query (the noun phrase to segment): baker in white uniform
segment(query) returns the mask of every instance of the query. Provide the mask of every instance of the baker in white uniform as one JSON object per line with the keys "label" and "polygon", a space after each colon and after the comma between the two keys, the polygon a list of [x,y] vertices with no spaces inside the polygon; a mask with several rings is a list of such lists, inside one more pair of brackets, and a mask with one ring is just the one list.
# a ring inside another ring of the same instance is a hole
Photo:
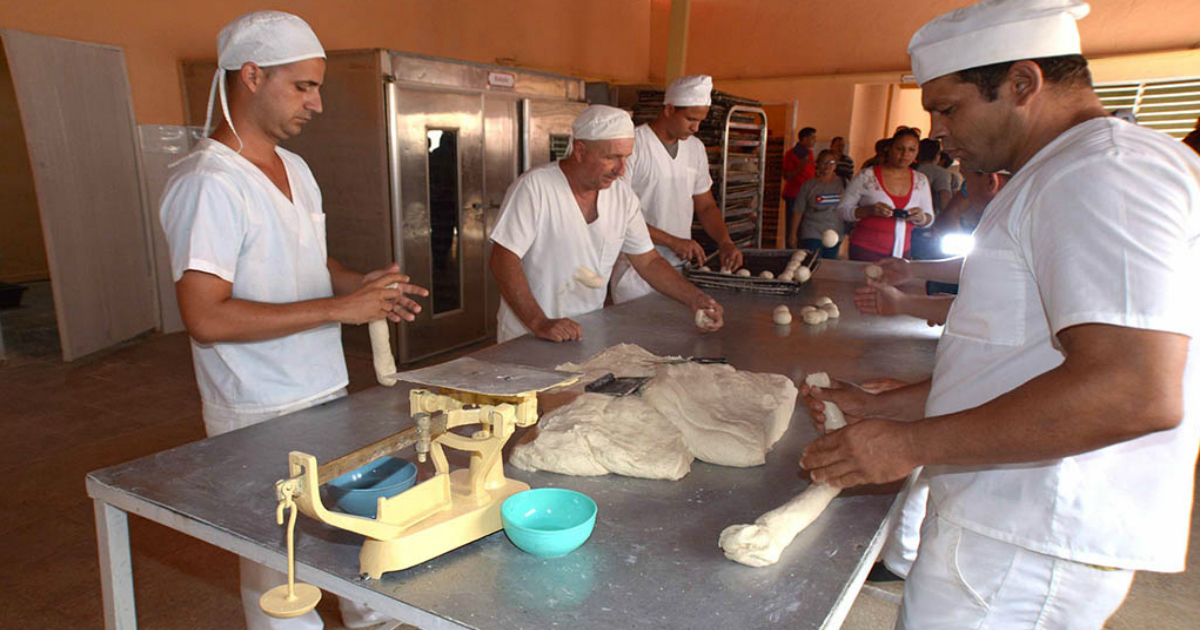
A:
{"label": "baker in white uniform", "polygon": [[[386,317],[396,321],[412,319],[421,308],[404,294],[428,295],[425,290],[408,284],[395,265],[364,275],[348,270],[327,255],[321,192],[304,160],[276,144],[300,132],[304,124],[321,111],[320,89],[324,76],[325,54],[313,30],[298,16],[267,10],[244,15],[227,25],[218,36],[219,62],[208,110],[218,92],[225,120],[184,159],[175,165],[159,210],[168,242],[178,301],[189,334],[207,435],[214,436],[344,396],[348,378],[340,337],[340,323],[359,324]],[[285,575],[242,558],[241,585],[244,612],[249,630],[323,628],[316,611],[287,621],[267,617],[259,607],[259,599],[266,590],[287,582]],[[346,627],[361,628],[387,620],[365,607],[343,600],[342,611]]]}
{"label": "baker in white uniform", "polygon": [[603,307],[607,286],[618,254],[627,255],[633,268],[655,289],[689,307],[692,312],[703,311],[709,320],[704,330],[717,330],[723,323],[721,306],[686,280],[653,248],[637,197],[621,178],[634,145],[634,127],[628,112],[612,107],[592,104],[575,119],[569,156],[525,173],[508,189],[491,239],[494,244],[490,265],[501,290],[502,300],[498,315],[498,341],[503,342],[528,333],[556,342],[582,339],[582,327],[570,318]]}
{"label": "baker in white uniform", "polygon": [[[722,214],[711,193],[712,182],[707,154],[703,143],[694,135],[708,114],[711,103],[712,78],[704,75],[678,77],[666,90],[663,110],[655,120],[636,127],[633,153],[628,161],[625,179],[639,198],[650,236],[658,252],[673,266],[678,267],[687,259],[699,265],[707,258],[702,246],[691,238],[693,215],[699,219],[709,237],[719,245],[720,265],[731,271],[742,266],[742,254],[730,237]],[[613,273],[612,292],[614,303],[621,303],[650,293],[654,290],[623,255],[618,261]]]}
{"label": "baker in white uniform", "polygon": [[815,479],[841,487],[900,479],[919,466],[930,488],[918,554],[906,582],[898,628],[1099,629],[1122,602],[1136,570],[1175,572],[1184,570],[1200,429],[1200,352],[1191,342],[1200,326],[1195,287],[1200,271],[1200,157],[1169,136],[1108,116],[1093,90],[1075,24],[1090,8],[1080,0],[988,0],[937,18],[918,31],[909,47],[924,106],[932,115],[932,132],[967,169],[1013,172],[1008,185],[992,200],[975,233],[976,247],[964,261],[959,294],[950,310],[923,416],[910,422],[851,418],[851,424],[808,445],[801,463]]}

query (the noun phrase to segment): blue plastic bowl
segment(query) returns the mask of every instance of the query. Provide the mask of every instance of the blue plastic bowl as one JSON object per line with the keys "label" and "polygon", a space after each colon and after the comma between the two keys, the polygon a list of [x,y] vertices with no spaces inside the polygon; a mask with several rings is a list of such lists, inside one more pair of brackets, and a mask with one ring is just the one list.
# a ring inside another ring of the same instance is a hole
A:
{"label": "blue plastic bowl", "polygon": [[557,488],[541,488],[521,492],[511,496],[501,506],[502,523],[506,534],[512,543],[524,551],[541,558],[552,558],[566,555],[586,542],[594,529],[597,513],[597,505],[589,496],[572,490]]}
{"label": "blue plastic bowl", "polygon": [[379,459],[327,482],[326,487],[335,508],[347,513],[374,519],[377,513],[377,500],[381,497],[392,497],[410,488],[416,483],[417,467],[407,460],[388,456]]}

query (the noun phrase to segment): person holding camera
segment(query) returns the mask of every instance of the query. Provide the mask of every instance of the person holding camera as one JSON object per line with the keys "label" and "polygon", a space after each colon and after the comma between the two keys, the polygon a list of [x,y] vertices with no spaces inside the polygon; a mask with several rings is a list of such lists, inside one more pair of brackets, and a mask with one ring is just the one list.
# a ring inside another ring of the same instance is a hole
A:
{"label": "person holding camera", "polygon": [[931,189],[927,177],[911,168],[918,152],[919,136],[911,129],[901,129],[893,136],[884,162],[862,170],[850,183],[840,201],[838,210],[844,220],[856,224],[850,235],[849,254],[851,260],[874,262],[889,257],[910,258],[912,232],[915,228],[932,226],[934,215]]}

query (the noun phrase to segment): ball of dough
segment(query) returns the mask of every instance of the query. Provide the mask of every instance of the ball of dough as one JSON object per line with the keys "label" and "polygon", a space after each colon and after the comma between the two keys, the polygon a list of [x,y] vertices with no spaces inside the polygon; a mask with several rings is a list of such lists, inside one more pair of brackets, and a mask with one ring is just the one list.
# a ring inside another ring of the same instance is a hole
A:
{"label": "ball of dough", "polygon": [[779,275],[777,279],[783,281],[789,282],[793,281],[794,277],[794,272],[791,270],[786,270]]}
{"label": "ball of dough", "polygon": [[736,275],[742,277],[749,277],[753,274],[749,269],[744,268],[737,270]]}
{"label": "ball of dough", "polygon": [[833,300],[827,296],[823,296],[814,301],[814,306],[820,307],[826,304],[832,304]]}
{"label": "ball of dough", "polygon": [[812,325],[816,325],[825,322],[828,318],[828,314],[824,311],[820,309],[815,309],[805,313],[802,316],[803,321],[807,324]]}
{"label": "ball of dough", "polygon": [[795,278],[798,283],[802,283],[807,281],[811,278],[812,274],[811,270],[806,267],[801,267],[795,271]]}
{"label": "ball of dough", "polygon": [[760,278],[769,279],[775,279],[774,273],[768,270],[763,270],[759,275]]}
{"label": "ball of dough", "polygon": [[720,273],[723,274],[729,275],[733,272],[730,268],[726,267],[721,267],[720,269]]}
{"label": "ball of dough", "polygon": [[831,319],[835,319],[840,317],[840,311],[836,304],[832,303],[821,305],[820,309],[827,313],[828,317]]}
{"label": "ball of dough", "polygon": [[874,279],[878,279],[882,277],[883,273],[883,268],[877,265],[872,264],[865,267],[864,272],[867,278]]}
{"label": "ball of dough", "polygon": [[829,229],[822,233],[821,241],[823,246],[827,248],[831,248],[838,244],[839,240],[840,240],[838,234],[835,230]]}
{"label": "ball of dough", "polygon": [[774,324],[785,325],[792,323],[792,316],[789,309],[785,306],[781,305],[774,310],[773,317]]}
{"label": "ball of dough", "polygon": [[801,315],[804,315],[806,313],[818,310],[818,307],[810,305],[805,305],[800,310]]}
{"label": "ball of dough", "polygon": [[710,272],[713,270],[708,266],[702,266],[700,267],[699,267],[698,271],[705,272]]}
{"label": "ball of dough", "polygon": [[695,325],[699,328],[706,329],[714,323],[713,319],[709,317],[704,309],[698,309],[695,313]]}

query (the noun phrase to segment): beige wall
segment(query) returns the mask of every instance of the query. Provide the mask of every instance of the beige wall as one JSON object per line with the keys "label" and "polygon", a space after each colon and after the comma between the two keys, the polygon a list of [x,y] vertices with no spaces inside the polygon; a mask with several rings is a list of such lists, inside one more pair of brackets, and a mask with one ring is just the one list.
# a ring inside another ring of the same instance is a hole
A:
{"label": "beige wall", "polygon": [[[472,61],[520,66],[576,76],[638,82],[647,79],[651,2],[640,0],[361,0],[346,3],[323,0],[294,0],[274,6],[300,15],[310,22],[327,49],[384,48]],[[236,0],[209,0],[191,3],[156,0],[47,0],[39,2],[13,1],[0,3],[0,27],[78,40],[117,45],[125,48],[137,121],[142,124],[183,124],[184,116],[179,71],[179,60],[215,58],[216,35],[223,24],[247,11],[273,7],[271,3]]]}
{"label": "beige wall", "polygon": [[0,281],[21,282],[48,279],[49,273],[32,172],[8,64],[0,47]]}
{"label": "beige wall", "polygon": [[[929,129],[929,117],[920,106],[920,90],[899,82],[906,70],[898,69],[890,72],[761,79],[716,79],[717,88],[739,95],[771,102],[800,101],[798,126],[812,126],[818,129],[818,142],[825,142],[837,135],[847,136],[852,157],[859,163],[873,155],[874,141],[889,134],[900,124],[919,127],[926,133]],[[1200,50],[1107,57],[1089,61],[1096,83],[1145,79],[1200,76]]]}

